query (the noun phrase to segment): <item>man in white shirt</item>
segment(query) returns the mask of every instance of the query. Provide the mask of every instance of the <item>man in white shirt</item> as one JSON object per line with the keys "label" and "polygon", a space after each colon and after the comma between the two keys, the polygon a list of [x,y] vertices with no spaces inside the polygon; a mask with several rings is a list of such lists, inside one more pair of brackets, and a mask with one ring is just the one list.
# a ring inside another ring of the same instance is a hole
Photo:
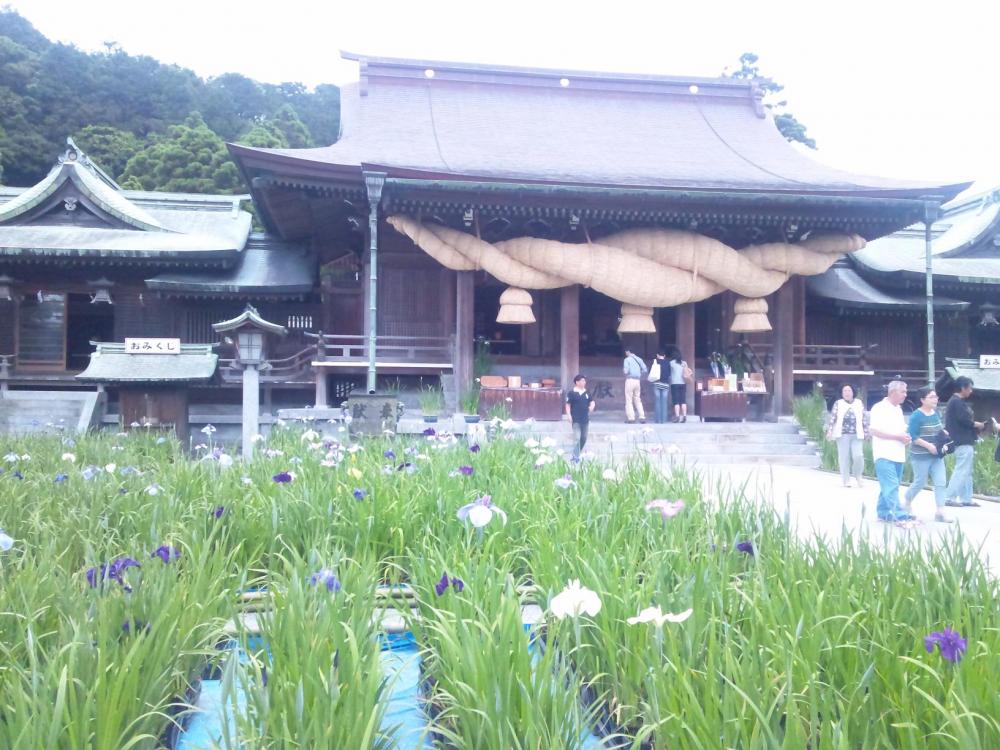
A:
{"label": "man in white shirt", "polygon": [[886,397],[872,408],[870,415],[870,433],[872,437],[872,449],[876,473],[881,488],[876,509],[879,520],[889,522],[911,520],[915,518],[901,509],[899,499],[899,489],[906,457],[906,446],[912,441],[901,406],[907,395],[907,386],[905,382],[896,380],[889,383]]}

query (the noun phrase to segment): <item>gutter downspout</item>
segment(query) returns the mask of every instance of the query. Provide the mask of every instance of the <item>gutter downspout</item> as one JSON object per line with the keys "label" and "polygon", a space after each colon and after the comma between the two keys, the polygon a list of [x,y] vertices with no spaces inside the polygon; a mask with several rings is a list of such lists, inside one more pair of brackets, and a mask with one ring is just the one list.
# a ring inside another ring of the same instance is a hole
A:
{"label": "gutter downspout", "polygon": [[929,387],[934,388],[936,371],[934,305],[932,236],[932,226],[940,215],[940,204],[938,200],[931,198],[925,200],[924,209],[925,241],[925,262],[927,350],[927,382]]}
{"label": "gutter downspout", "polygon": [[378,212],[386,176],[384,172],[365,172],[363,174],[369,202],[369,302],[368,329],[368,365],[366,390],[370,394],[375,394],[377,378],[376,365],[377,324],[378,228]]}

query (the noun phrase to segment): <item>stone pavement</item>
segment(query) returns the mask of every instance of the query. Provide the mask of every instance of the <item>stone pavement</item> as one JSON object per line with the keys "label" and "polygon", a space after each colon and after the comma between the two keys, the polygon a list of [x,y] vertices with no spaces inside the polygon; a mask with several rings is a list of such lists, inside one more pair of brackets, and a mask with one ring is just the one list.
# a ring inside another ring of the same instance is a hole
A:
{"label": "stone pavement", "polygon": [[788,512],[789,522],[799,537],[808,540],[818,534],[835,543],[840,537],[842,528],[847,528],[853,536],[864,535],[877,546],[890,548],[901,540],[917,539],[931,547],[940,544],[947,535],[960,534],[979,555],[985,566],[995,575],[1000,575],[1000,503],[981,500],[979,508],[946,508],[949,515],[957,521],[953,525],[933,522],[935,507],[933,493],[924,489],[914,500],[912,511],[923,523],[911,528],[902,528],[877,521],[875,510],[878,492],[877,481],[866,479],[863,487],[843,488],[839,474],[794,466],[731,464],[706,467],[704,477],[707,496],[714,496],[719,482],[737,487],[746,482],[747,496],[772,507],[782,517]]}

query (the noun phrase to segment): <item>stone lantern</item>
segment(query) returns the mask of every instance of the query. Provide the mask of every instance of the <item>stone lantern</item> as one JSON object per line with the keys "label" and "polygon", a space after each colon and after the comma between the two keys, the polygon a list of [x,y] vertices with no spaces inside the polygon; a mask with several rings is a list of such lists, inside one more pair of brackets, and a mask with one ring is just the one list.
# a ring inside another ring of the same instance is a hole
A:
{"label": "stone lantern", "polygon": [[267,368],[267,358],[270,341],[273,337],[287,335],[287,329],[283,326],[267,321],[261,317],[255,308],[248,304],[240,315],[230,320],[213,324],[213,329],[220,334],[227,333],[232,334],[236,345],[236,354],[235,365],[243,370],[242,397],[243,406],[242,421],[242,456],[248,460],[252,457],[254,442],[253,438],[259,431],[260,371]]}

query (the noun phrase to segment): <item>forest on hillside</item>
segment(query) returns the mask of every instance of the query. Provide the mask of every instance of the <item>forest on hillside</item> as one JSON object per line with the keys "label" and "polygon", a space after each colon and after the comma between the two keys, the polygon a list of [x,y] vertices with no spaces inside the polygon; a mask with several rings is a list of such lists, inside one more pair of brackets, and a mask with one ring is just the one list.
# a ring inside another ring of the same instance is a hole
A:
{"label": "forest on hillside", "polygon": [[332,144],[338,136],[340,93],[335,85],[320,85],[311,91],[299,83],[266,84],[232,72],[205,81],[189,69],[160,63],[151,57],[130,55],[111,42],[103,52],[87,53],[73,46],[51,41],[14,10],[0,11],[0,185],[29,186],[43,178],[65,147],[66,136],[72,136],[79,147],[125,188],[185,192],[243,192],[246,188],[224,145],[228,141],[263,147],[305,147]]}

